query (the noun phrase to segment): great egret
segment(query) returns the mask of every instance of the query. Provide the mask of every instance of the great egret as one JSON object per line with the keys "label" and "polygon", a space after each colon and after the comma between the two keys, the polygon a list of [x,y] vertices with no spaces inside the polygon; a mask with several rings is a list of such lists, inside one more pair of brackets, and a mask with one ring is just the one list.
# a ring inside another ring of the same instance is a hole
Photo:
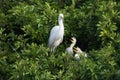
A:
{"label": "great egret", "polygon": [[72,42],[70,46],[67,48],[66,49],[67,54],[68,52],[69,57],[73,57],[73,47],[75,46],[76,42],[77,42],[75,37],[73,37],[69,40]]}
{"label": "great egret", "polygon": [[87,54],[82,51],[79,47],[74,47],[73,50],[75,53],[74,57],[76,60],[80,60],[80,55],[84,55],[82,56],[87,57]]}
{"label": "great egret", "polygon": [[60,13],[58,17],[58,26],[54,26],[51,30],[48,43],[48,46],[50,50],[50,52],[53,52],[56,47],[60,45],[59,44],[63,41],[64,32],[64,28],[63,19],[64,17],[62,13]]}

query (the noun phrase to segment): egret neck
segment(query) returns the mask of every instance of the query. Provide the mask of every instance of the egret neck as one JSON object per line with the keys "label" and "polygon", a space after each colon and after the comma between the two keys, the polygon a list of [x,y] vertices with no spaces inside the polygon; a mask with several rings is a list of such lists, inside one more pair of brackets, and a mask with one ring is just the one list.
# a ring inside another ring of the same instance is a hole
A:
{"label": "egret neck", "polygon": [[64,29],[63,20],[63,18],[58,18],[58,20],[59,28]]}
{"label": "egret neck", "polygon": [[74,42],[69,46],[73,48],[75,46],[76,42]]}
{"label": "egret neck", "polygon": [[[59,34],[57,35],[59,35],[63,38],[64,33],[64,29],[63,18],[61,17],[58,18],[59,30]],[[63,39],[62,38],[62,40],[63,40]]]}

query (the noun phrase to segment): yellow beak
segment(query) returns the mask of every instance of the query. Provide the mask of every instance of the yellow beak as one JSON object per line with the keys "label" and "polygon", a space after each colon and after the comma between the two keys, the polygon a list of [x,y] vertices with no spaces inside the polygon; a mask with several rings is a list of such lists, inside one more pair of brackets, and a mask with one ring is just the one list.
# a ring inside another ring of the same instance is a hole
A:
{"label": "yellow beak", "polygon": [[78,51],[77,48],[73,47],[73,51],[76,52]]}
{"label": "yellow beak", "polygon": [[74,41],[71,37],[70,41],[73,42]]}

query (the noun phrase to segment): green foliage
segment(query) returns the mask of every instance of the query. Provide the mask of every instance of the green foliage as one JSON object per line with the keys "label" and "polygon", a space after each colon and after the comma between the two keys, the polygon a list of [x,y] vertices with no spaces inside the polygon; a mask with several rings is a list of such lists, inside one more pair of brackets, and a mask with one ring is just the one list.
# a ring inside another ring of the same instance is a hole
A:
{"label": "green foliage", "polygon": [[[120,78],[120,21],[120,5],[119,1],[115,1],[109,0],[111,1],[97,0],[41,0],[25,0],[27,1],[21,0],[1,0],[0,3],[0,80],[57,80],[113,80],[119,80]],[[54,53],[50,54],[48,48],[47,48],[49,33],[52,27],[58,24],[57,19],[59,13],[63,13],[65,18],[64,19],[64,25],[65,29],[64,40],[62,44],[56,49]],[[78,46],[84,51],[88,51],[88,57],[84,58],[82,57],[80,61],[76,61],[67,57],[68,56],[65,51],[66,47],[70,45],[68,41],[71,36],[75,36],[77,38],[77,42],[76,46]]]}

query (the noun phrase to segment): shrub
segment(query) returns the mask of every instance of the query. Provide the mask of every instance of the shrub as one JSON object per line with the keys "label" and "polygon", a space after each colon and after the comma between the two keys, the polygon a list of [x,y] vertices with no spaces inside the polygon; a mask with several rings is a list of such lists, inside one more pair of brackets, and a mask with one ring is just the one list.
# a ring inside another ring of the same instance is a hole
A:
{"label": "shrub", "polygon": [[[0,15],[0,68],[1,66],[0,73],[0,80],[40,80],[44,79],[49,80],[55,79],[66,80],[74,79],[73,80],[81,79],[79,80],[119,80],[120,76],[120,45],[120,27],[119,29],[120,23],[120,14],[119,10],[120,6],[119,1],[103,1],[95,0],[97,1],[89,0],[85,1],[81,0],[53,0],[46,1],[40,0],[15,0],[17,1],[9,0],[0,1]],[[64,39],[63,43],[56,49],[54,53],[50,54],[47,47],[49,34],[52,27],[58,24],[57,19],[59,13],[63,13],[65,18],[64,21],[65,30]],[[68,39],[73,36],[77,37],[77,42],[76,46],[79,46],[83,51],[88,52],[88,58],[83,58],[82,57],[80,61],[76,61],[67,57],[67,52],[66,54],[65,50],[70,44]]]}

